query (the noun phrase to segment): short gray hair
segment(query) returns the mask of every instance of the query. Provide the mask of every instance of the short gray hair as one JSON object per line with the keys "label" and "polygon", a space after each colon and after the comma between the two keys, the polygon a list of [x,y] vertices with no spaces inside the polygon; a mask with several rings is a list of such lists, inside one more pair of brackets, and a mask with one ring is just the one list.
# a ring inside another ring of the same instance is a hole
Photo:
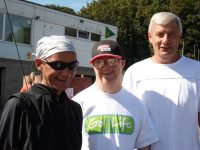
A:
{"label": "short gray hair", "polygon": [[181,35],[182,31],[182,25],[179,17],[176,15],[170,12],[160,12],[155,14],[154,14],[151,19],[150,22],[148,30],[148,32],[151,32],[153,27],[154,22],[155,23],[159,25],[163,25],[164,26],[170,23],[175,22],[177,25],[179,29]]}

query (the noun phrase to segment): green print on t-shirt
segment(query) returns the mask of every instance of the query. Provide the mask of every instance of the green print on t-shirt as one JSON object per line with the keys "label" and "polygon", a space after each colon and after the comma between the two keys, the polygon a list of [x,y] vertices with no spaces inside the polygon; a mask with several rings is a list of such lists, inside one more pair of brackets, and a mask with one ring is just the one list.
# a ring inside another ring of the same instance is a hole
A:
{"label": "green print on t-shirt", "polygon": [[91,116],[87,117],[85,123],[85,127],[86,133],[88,133],[90,135],[94,134],[109,133],[116,133],[127,134],[129,135],[133,133],[134,129],[134,127],[135,123],[133,118],[129,116],[121,115],[103,115],[99,116]]}

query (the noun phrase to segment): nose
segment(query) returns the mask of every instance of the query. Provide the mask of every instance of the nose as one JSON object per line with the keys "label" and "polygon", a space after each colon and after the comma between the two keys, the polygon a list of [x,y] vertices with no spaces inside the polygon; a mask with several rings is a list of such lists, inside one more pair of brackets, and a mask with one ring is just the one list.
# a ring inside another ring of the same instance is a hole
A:
{"label": "nose", "polygon": [[169,42],[169,37],[166,33],[163,37],[162,42],[165,44]]}
{"label": "nose", "polygon": [[60,75],[64,76],[66,79],[71,80],[75,77],[76,71],[77,70],[71,70],[68,68],[66,68],[60,72]]}
{"label": "nose", "polygon": [[61,69],[61,73],[67,75],[71,74],[75,74],[76,70],[77,69],[72,69],[66,68],[62,70]]}
{"label": "nose", "polygon": [[111,67],[107,61],[104,61],[104,64],[102,68],[105,69],[110,68]]}

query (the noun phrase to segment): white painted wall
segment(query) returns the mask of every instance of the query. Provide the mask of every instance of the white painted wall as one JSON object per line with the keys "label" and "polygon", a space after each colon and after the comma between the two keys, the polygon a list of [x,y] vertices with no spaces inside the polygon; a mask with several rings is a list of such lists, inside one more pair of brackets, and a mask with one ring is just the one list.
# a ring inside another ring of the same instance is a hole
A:
{"label": "white painted wall", "polygon": [[[7,5],[9,14],[13,14],[30,18],[32,19],[32,38],[31,45],[17,44],[19,51],[21,60],[25,60],[30,61],[27,57],[27,53],[31,53],[35,51],[36,44],[39,39],[44,36],[56,34],[57,35],[65,35],[65,27],[77,28],[76,29],[90,32],[98,34],[101,34],[101,39],[105,39],[105,30],[107,26],[111,30],[116,34],[109,39],[116,40],[117,36],[117,32],[118,28],[115,26],[99,22],[73,15],[46,8],[40,5],[38,5],[17,0],[6,0]],[[91,52],[92,46],[95,42],[86,39],[82,39],[78,38],[68,37],[74,44],[77,50],[78,59],[80,63],[80,66],[86,67],[90,67],[89,61],[91,58]],[[14,59],[18,59],[16,48],[14,43],[4,41],[0,41],[0,57],[3,58]],[[0,0],[0,12],[6,13],[5,5],[3,0]],[[41,17],[37,20],[35,20],[36,15],[37,16]],[[85,20],[82,24],[80,20]]]}

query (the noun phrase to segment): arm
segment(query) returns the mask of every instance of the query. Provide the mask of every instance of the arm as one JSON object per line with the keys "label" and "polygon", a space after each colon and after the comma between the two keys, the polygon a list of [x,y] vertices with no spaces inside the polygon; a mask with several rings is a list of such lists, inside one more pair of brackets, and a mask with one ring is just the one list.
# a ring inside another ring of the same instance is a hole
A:
{"label": "arm", "polygon": [[14,99],[9,100],[6,104],[4,110],[3,110],[0,122],[0,144],[1,150],[4,150],[13,149],[17,148],[20,142],[20,137],[24,137],[20,134],[20,128],[25,129],[19,124],[21,124],[21,120],[23,120],[21,117],[22,111],[19,101],[13,98]]}
{"label": "arm", "polygon": [[149,146],[146,147],[138,149],[139,150],[151,150],[151,147]]}
{"label": "arm", "polygon": [[154,142],[158,142],[159,138],[158,137],[153,123],[150,116],[149,117],[149,113],[145,104],[143,103],[141,103],[142,109],[140,110],[140,114],[141,114],[143,119],[141,121],[141,128],[140,133],[137,138],[136,144],[138,144],[134,147],[137,148],[139,150],[151,150],[151,144],[156,143]]}

